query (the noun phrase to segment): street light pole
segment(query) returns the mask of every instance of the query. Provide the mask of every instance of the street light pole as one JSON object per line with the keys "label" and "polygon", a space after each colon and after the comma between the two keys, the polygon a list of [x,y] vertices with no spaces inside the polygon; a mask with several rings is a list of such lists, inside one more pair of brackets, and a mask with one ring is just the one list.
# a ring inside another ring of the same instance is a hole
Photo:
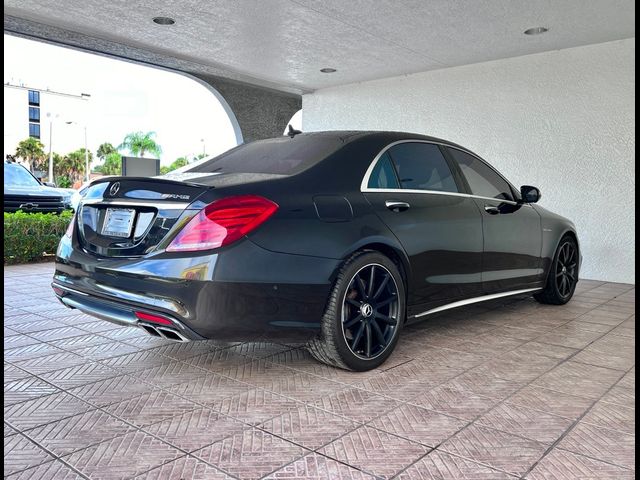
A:
{"label": "street light pole", "polygon": [[50,129],[49,146],[49,150],[48,173],[48,182],[54,182],[53,171],[53,158],[52,153],[53,155],[52,142],[52,131],[53,119],[60,117],[57,113],[54,118],[51,112],[48,112],[46,116],[49,118]]}
{"label": "street light pole", "polygon": [[89,160],[88,154],[87,133],[87,127],[85,123],[84,128],[84,132],[85,152],[85,159],[86,177],[86,181],[89,182],[90,181]]}

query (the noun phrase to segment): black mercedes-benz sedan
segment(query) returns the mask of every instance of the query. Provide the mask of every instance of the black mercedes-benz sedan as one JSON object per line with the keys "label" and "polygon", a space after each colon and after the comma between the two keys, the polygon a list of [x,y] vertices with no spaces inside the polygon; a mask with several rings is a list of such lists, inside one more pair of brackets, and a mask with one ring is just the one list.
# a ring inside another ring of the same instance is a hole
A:
{"label": "black mercedes-benz sedan", "polygon": [[542,197],[538,189],[529,185],[518,189],[475,153],[450,142],[421,135],[393,132],[325,132],[294,134],[245,144],[172,176],[150,178],[114,177],[92,183],[58,248],[53,288],[61,303],[115,323],[138,326],[151,334],[175,340],[272,338],[305,342],[316,359],[341,368],[362,371],[380,366],[393,351],[404,325],[446,309],[511,295],[532,294],[540,302],[560,305],[570,300],[576,287],[581,259],[575,227],[570,221],[535,204]]}

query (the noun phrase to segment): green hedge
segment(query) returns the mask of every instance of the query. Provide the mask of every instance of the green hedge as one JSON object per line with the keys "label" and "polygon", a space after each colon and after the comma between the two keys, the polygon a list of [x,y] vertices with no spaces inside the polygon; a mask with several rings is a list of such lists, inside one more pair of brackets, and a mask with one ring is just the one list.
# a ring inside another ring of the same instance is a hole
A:
{"label": "green hedge", "polygon": [[68,211],[59,214],[27,213],[20,211],[14,213],[4,213],[4,264],[24,263],[41,260],[55,253],[60,239],[65,233],[72,216],[72,212]]}

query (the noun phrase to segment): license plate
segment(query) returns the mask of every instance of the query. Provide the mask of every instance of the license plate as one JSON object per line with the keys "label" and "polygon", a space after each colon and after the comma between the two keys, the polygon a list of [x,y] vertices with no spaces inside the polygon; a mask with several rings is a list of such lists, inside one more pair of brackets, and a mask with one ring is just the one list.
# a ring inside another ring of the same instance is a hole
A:
{"label": "license plate", "polygon": [[131,234],[135,213],[135,209],[127,209],[107,208],[102,230],[103,235],[118,237],[128,238]]}

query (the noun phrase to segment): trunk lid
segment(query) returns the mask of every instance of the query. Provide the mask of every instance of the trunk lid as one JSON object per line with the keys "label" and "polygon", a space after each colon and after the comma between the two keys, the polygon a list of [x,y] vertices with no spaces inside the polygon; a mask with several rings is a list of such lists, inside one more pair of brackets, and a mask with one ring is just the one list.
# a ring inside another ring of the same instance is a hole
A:
{"label": "trunk lid", "polygon": [[87,252],[106,257],[133,257],[143,255],[151,251],[175,229],[182,226],[190,217],[205,205],[197,200],[213,187],[199,184],[158,178],[112,177],[102,181],[94,182],[87,191],[78,210],[77,220],[78,238],[79,243]]}

